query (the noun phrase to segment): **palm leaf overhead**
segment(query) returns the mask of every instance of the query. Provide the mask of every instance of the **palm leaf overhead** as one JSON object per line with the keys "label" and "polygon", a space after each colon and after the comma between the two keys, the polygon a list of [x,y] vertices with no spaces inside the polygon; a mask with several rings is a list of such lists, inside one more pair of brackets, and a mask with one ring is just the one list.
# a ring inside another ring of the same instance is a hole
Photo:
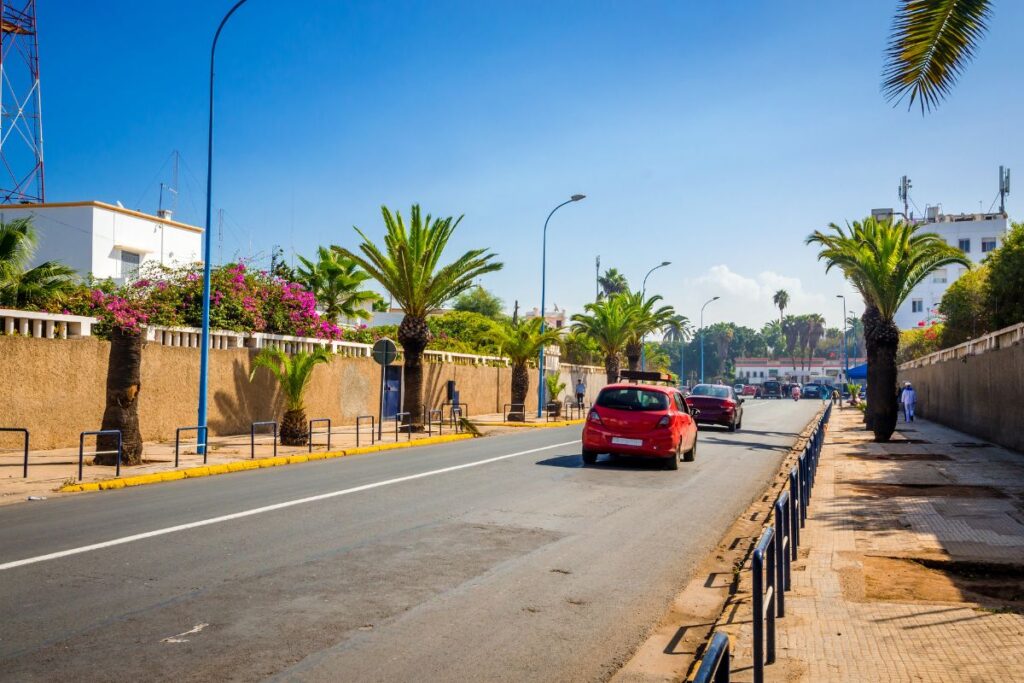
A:
{"label": "palm leaf overhead", "polygon": [[363,283],[372,278],[354,260],[338,252],[335,248],[330,249],[319,247],[316,262],[299,256],[300,266],[297,270],[298,279],[316,296],[317,302],[323,309],[325,316],[335,323],[339,318],[354,319],[370,319],[369,308],[380,299],[379,295],[369,290],[362,289]]}
{"label": "palm leaf overhead", "polygon": [[574,330],[585,334],[593,340],[604,355],[606,374],[609,382],[617,382],[619,371],[619,354],[623,352],[631,337],[636,314],[635,310],[625,304],[620,295],[585,305],[585,313],[573,315],[571,319],[574,325]]}
{"label": "palm leaf overhead", "polygon": [[20,218],[5,224],[0,224],[0,305],[19,308],[43,305],[50,301],[59,300],[71,290],[77,277],[73,269],[56,261],[47,261],[33,268],[27,268],[37,249],[37,235],[29,218]]}
{"label": "palm leaf overhead", "polygon": [[499,347],[499,353],[509,358],[512,364],[526,363],[536,358],[543,347],[559,343],[561,334],[558,329],[552,328],[541,331],[542,320],[540,316],[516,322],[506,322],[496,328],[490,336],[491,340]]}
{"label": "palm leaf overhead", "polygon": [[897,104],[907,97],[909,109],[917,101],[923,113],[936,107],[947,95],[974,55],[974,51],[987,30],[987,22],[991,13],[991,0],[903,0],[893,22],[883,75],[882,91],[887,100]]}

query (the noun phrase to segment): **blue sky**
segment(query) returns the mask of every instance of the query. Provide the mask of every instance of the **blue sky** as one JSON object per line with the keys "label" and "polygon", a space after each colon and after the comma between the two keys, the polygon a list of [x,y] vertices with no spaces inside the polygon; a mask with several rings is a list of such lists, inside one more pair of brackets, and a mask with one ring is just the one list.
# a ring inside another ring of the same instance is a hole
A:
{"label": "blue sky", "polygon": [[[625,272],[638,288],[646,269],[665,259],[674,263],[651,276],[648,286],[695,321],[702,301],[719,294],[705,321],[729,319],[756,326],[773,316],[769,295],[780,286],[791,290],[793,312],[821,311],[832,325],[841,317],[835,293],[851,292],[837,275],[827,276],[802,238],[818,226],[863,216],[873,207],[895,206],[898,178],[910,174],[916,207],[939,203],[949,212],[990,207],[1000,164],[1023,170],[1020,124],[1024,54],[1014,45],[1024,21],[1024,3],[997,2],[992,30],[950,99],[929,116],[889,106],[878,93],[882,58],[895,1],[803,2],[366,2],[249,0],[230,21],[219,46],[214,205],[227,213],[223,255],[267,254],[278,243],[288,252],[311,253],[319,243],[355,245],[354,225],[381,235],[380,204],[403,210],[416,201],[435,214],[466,214],[451,250],[488,245],[506,265],[482,284],[527,309],[539,304],[541,228],[549,209],[575,192],[588,194],[585,201],[565,207],[552,219],[549,236],[548,302],[576,311],[594,295],[594,257]],[[202,224],[209,40],[229,1],[79,3],[62,0],[39,3],[48,201],[99,199],[151,212],[157,207],[159,182],[170,182],[169,154],[177,148],[183,157],[177,218]]]}

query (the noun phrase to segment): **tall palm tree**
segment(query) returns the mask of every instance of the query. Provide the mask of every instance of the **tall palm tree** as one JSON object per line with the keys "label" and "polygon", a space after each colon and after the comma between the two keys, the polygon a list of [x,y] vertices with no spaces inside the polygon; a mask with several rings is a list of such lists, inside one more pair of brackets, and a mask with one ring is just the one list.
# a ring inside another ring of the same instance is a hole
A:
{"label": "tall palm tree", "polygon": [[585,313],[573,315],[571,319],[574,324],[574,329],[587,335],[594,340],[604,355],[604,363],[608,384],[618,381],[620,366],[620,356],[631,336],[635,311],[624,304],[621,297],[615,296],[585,306]]}
{"label": "tall palm tree", "polygon": [[691,323],[686,316],[677,313],[671,316],[662,329],[664,336],[664,341],[671,343],[680,343],[684,344],[692,338],[693,331]]}
{"label": "tall palm tree", "polygon": [[283,445],[306,445],[308,438],[308,426],[304,404],[304,394],[316,365],[330,363],[331,353],[322,347],[310,352],[298,352],[291,356],[276,347],[266,347],[252,360],[251,382],[259,368],[266,368],[276,377],[284,395],[286,409],[280,426],[280,440]]}
{"label": "tall palm tree", "polygon": [[38,236],[29,218],[19,218],[5,224],[0,222],[0,306],[15,308],[25,308],[41,306],[49,303],[58,302],[74,288],[77,277],[73,269],[56,261],[48,261],[31,268],[27,267],[38,249]]}
{"label": "tall palm tree", "polygon": [[630,336],[625,347],[625,353],[630,371],[638,370],[643,348],[643,340],[646,335],[660,330],[668,324],[675,312],[671,306],[656,306],[663,299],[659,294],[646,298],[642,292],[638,291],[616,295],[621,299],[622,304],[633,311],[633,325]]}
{"label": "tall palm tree", "polygon": [[807,365],[810,367],[814,352],[824,332],[825,319],[822,315],[814,313],[806,316],[807,324],[808,360]]}
{"label": "tall palm tree", "polygon": [[860,317],[850,313],[846,320],[846,324],[848,339],[847,343],[853,345],[853,350],[850,356],[856,358],[860,356],[861,341],[864,335],[863,323]]}
{"label": "tall palm tree", "polygon": [[712,331],[712,338],[716,348],[717,356],[719,360],[719,373],[724,374],[727,369],[729,359],[728,352],[735,336],[735,331],[730,324],[720,324]]}
{"label": "tall palm tree", "polygon": [[795,352],[799,338],[799,321],[793,316],[786,316],[781,323],[782,332],[785,337],[785,352],[790,357],[792,366],[795,370],[796,366],[795,359]]}
{"label": "tall palm tree", "polygon": [[426,316],[446,302],[470,288],[479,276],[502,269],[502,264],[493,260],[495,255],[484,249],[472,249],[447,265],[439,266],[440,259],[448,242],[462,217],[433,218],[430,214],[422,215],[419,204],[414,204],[411,209],[409,226],[398,211],[393,213],[385,206],[381,208],[386,230],[383,251],[358,228],[354,228],[364,241],[360,245],[361,256],[338,246],[335,251],[352,259],[382,285],[402,308],[405,314],[396,334],[404,354],[405,411],[412,430],[422,430],[423,382],[422,354],[431,338]]}
{"label": "tall palm tree", "polygon": [[948,95],[959,76],[973,57],[975,49],[987,30],[987,21],[991,14],[991,0],[901,0],[901,5],[894,19],[883,74],[882,90],[886,99],[896,104],[908,97],[908,110],[917,100],[923,113],[934,108]]}
{"label": "tall palm tree", "polygon": [[[550,344],[559,343],[560,334],[558,329],[552,328],[542,331],[541,326],[542,320],[539,316],[523,320],[506,321],[496,327],[489,338],[499,347],[499,353],[507,357],[511,364],[511,404],[525,404],[529,389],[529,376],[528,363],[537,358],[541,349]],[[525,420],[525,412],[511,414],[509,419],[515,421]]]}
{"label": "tall palm tree", "polygon": [[338,252],[336,247],[331,248],[319,247],[315,263],[299,255],[300,266],[296,271],[297,280],[314,294],[326,317],[332,322],[337,323],[342,318],[349,320],[365,320],[370,318],[369,308],[380,299],[379,294],[361,288],[363,283],[372,278],[354,260]]}
{"label": "tall palm tree", "polygon": [[606,270],[604,274],[598,278],[598,283],[601,289],[600,296],[606,297],[610,297],[616,294],[621,294],[629,291],[628,281],[625,276],[615,268],[611,268]]}
{"label": "tall palm tree", "polygon": [[764,341],[767,347],[769,355],[774,356],[778,356],[782,349],[784,342],[781,341],[783,335],[781,321],[771,320],[763,325],[759,333]]}
{"label": "tall palm tree", "polygon": [[894,321],[895,312],[914,288],[936,269],[954,264],[969,266],[970,262],[960,250],[948,244],[939,235],[922,231],[922,226],[903,222],[879,221],[870,217],[860,222],[853,222],[844,227],[831,223],[828,232],[817,231],[808,236],[806,243],[819,245],[818,259],[827,263],[826,272],[836,266],[862,295],[866,308],[863,316],[868,362],[868,398],[869,426],[873,429],[876,441],[888,441],[895,429],[897,417],[896,386],[896,357],[899,341],[899,330]]}
{"label": "tall palm tree", "polygon": [[784,288],[776,291],[773,297],[773,302],[780,312],[780,326],[782,323],[784,315],[784,311],[787,307],[790,299],[788,292]]}

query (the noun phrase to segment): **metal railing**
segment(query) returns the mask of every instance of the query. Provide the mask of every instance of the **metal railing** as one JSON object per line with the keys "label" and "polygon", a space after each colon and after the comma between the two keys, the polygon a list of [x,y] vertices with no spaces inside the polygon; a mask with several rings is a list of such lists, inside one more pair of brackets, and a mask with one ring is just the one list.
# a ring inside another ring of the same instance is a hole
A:
{"label": "metal railing", "polygon": [[453,426],[454,432],[458,434],[463,432],[463,427],[462,422],[463,414],[461,406],[453,406],[451,409],[451,419]]}
{"label": "metal railing", "polygon": [[[432,436],[432,428],[435,423],[438,427],[438,431],[439,435],[443,433],[443,427],[444,421],[442,409],[430,409],[425,407],[423,419],[428,431],[428,436]],[[434,419],[436,415],[436,420]]]}
{"label": "metal railing", "polygon": [[28,429],[12,427],[0,427],[0,432],[22,433],[24,437],[23,442],[23,478],[27,478],[28,466],[29,444],[30,434]]}
{"label": "metal railing", "polygon": [[179,465],[180,439],[182,431],[196,431],[196,442],[197,454],[202,448],[203,460],[204,465],[207,464],[208,454],[208,428],[204,426],[177,427],[175,437],[174,466],[176,469]]}
{"label": "metal railing", "polygon": [[774,504],[775,518],[775,524],[776,558],[777,562],[776,573],[776,579],[778,606],[777,617],[785,617],[785,591],[791,590],[791,561],[790,550],[792,534],[791,523],[792,518],[789,492],[784,490]]}
{"label": "metal railing", "polygon": [[511,414],[522,414],[523,418],[522,422],[525,421],[525,403],[507,403],[503,405],[502,416],[502,422],[508,422]]}
{"label": "metal railing", "polygon": [[442,408],[449,417],[452,427],[455,427],[455,411],[457,410],[461,418],[462,417],[467,417],[471,414],[468,408],[468,403],[461,401],[457,403],[446,402],[442,404]]}
{"label": "metal railing", "polygon": [[275,458],[277,456],[278,434],[278,423],[275,421],[259,421],[251,423],[250,436],[250,451],[251,459],[255,459],[255,440],[257,427],[272,425],[273,429],[273,454]]}
{"label": "metal railing", "polygon": [[403,425],[403,418],[411,417],[411,413],[407,412],[399,412],[394,415],[395,425],[395,439],[396,443],[398,440],[400,428],[404,426],[408,435],[407,440],[411,441],[412,430],[413,426],[411,421]]}
{"label": "metal railing", "polygon": [[694,678],[692,683],[730,683],[730,647],[728,635],[717,630],[712,636],[711,640],[702,658],[701,663]]}
{"label": "metal railing", "polygon": [[95,451],[92,455],[110,454],[117,453],[115,476],[120,476],[123,442],[122,434],[120,430],[98,430],[96,431],[86,431],[80,433],[79,463],[78,474],[78,481],[82,481],[83,477],[84,449],[85,436],[93,436],[116,435],[118,445],[116,451],[111,450],[105,451]]}
{"label": "metal railing", "polygon": [[[314,442],[313,441],[314,435],[326,435],[326,450],[330,452],[331,442],[331,418],[314,418],[309,420],[308,429],[308,452],[312,454]],[[321,424],[326,423],[327,427],[327,431],[314,431],[314,424]]]}
{"label": "metal railing", "polygon": [[364,421],[369,420],[370,426],[371,445],[375,445],[376,433],[375,427],[376,421],[375,416],[369,415],[356,416],[356,447],[360,447],[360,432],[361,425]]}
{"label": "metal railing", "polygon": [[768,527],[755,547],[752,560],[753,584],[753,655],[754,659],[753,674],[753,683],[764,683],[764,666],[775,662],[776,579],[778,564],[773,527]]}

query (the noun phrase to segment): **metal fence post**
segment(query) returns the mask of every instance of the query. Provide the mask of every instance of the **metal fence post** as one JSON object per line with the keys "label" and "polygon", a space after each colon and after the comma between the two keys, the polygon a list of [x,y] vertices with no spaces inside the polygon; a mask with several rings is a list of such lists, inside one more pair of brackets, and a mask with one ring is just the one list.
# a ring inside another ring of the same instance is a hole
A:
{"label": "metal fence post", "polygon": [[701,663],[692,683],[730,683],[730,655],[729,638],[724,632],[716,631],[713,635],[707,648],[702,658]]}
{"label": "metal fence post", "polygon": [[[775,585],[774,572],[769,570],[767,580],[767,591],[765,587],[765,554],[767,550],[769,565],[774,561],[773,531],[770,526],[765,531],[754,550],[752,560],[753,582],[753,620],[754,656],[753,677],[754,683],[763,683],[766,659],[769,664],[775,661],[775,618],[774,589]],[[765,622],[767,618],[767,638],[765,638]],[[766,639],[767,641],[767,659],[765,651]]]}
{"label": "metal fence post", "polygon": [[313,438],[314,434],[324,434],[324,432],[314,432],[314,425],[320,423],[326,422],[327,426],[327,430],[326,434],[327,438],[326,449],[330,452],[332,423],[330,418],[314,418],[309,420],[308,431],[308,452],[312,454],[313,448]]}
{"label": "metal fence post", "polygon": [[798,559],[798,548],[800,540],[800,526],[799,521],[801,513],[798,467],[794,466],[790,472],[790,494],[789,498],[790,508],[788,516],[790,524],[791,534],[791,557],[794,562]]}
{"label": "metal fence post", "polygon": [[779,617],[785,617],[785,591],[791,590],[790,549],[790,537],[788,513],[789,495],[787,491],[783,491],[775,503],[775,512],[776,568],[775,566],[778,603],[778,609],[777,613]]}
{"label": "metal fence post", "polygon": [[0,427],[0,432],[8,432],[23,433],[23,478],[27,478],[29,447],[29,430],[24,428],[16,428]]}

